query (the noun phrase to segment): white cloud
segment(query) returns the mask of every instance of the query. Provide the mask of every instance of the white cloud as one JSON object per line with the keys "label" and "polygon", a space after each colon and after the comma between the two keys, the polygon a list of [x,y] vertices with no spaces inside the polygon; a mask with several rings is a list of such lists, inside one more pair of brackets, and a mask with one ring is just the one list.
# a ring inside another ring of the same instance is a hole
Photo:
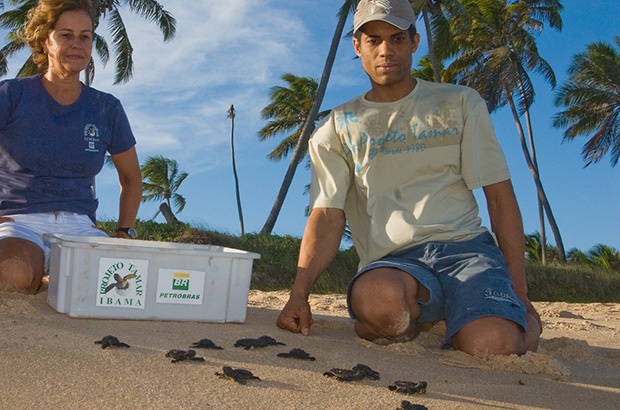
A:
{"label": "white cloud", "polygon": [[128,83],[112,87],[114,66],[111,60],[105,68],[99,67],[93,86],[113,94],[122,100],[139,143],[140,158],[164,152],[166,156],[192,164],[203,164],[210,161],[217,161],[229,144],[230,122],[226,117],[227,109],[234,104],[239,116],[236,126],[240,143],[257,143],[256,133],[264,125],[260,117],[260,111],[268,102],[269,88],[281,83],[280,76],[286,72],[319,77],[324,53],[309,42],[309,30],[295,10],[278,7],[275,1],[231,0],[224,5],[210,1],[195,2],[159,1],[177,19],[177,33],[174,39],[165,44],[155,24],[144,21],[127,10],[121,9],[134,49],[134,76]]}

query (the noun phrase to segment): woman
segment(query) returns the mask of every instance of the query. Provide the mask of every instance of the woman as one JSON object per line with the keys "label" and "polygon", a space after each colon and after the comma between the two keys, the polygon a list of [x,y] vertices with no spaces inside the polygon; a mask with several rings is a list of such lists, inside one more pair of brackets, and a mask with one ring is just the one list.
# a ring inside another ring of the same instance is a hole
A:
{"label": "woman", "polygon": [[0,291],[17,291],[34,294],[39,288],[49,259],[49,245],[42,237],[47,233],[106,236],[94,226],[98,201],[94,195],[93,182],[103,165],[106,152],[110,153],[118,173],[121,189],[117,237],[131,237],[142,194],[141,175],[135,147],[135,139],[124,111],[118,99],[110,95],[84,86],[78,78],[92,57],[93,25],[90,0],[40,0],[37,6],[29,12],[24,36],[33,53],[33,60],[44,74],[0,82]]}

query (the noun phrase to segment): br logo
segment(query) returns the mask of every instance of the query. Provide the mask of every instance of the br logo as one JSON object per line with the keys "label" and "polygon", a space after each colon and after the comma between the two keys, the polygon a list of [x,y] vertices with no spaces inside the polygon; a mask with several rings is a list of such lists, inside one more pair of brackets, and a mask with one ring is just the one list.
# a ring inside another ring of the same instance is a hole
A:
{"label": "br logo", "polygon": [[189,290],[190,278],[190,274],[186,273],[176,273],[176,271],[173,275],[172,284],[172,290],[184,291],[188,291]]}

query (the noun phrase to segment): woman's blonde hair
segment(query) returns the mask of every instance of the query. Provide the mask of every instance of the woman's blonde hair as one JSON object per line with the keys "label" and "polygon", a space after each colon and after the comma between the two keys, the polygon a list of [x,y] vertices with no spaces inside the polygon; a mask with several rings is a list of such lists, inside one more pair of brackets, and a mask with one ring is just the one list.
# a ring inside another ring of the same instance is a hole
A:
{"label": "woman's blonde hair", "polygon": [[43,71],[48,69],[48,57],[42,45],[54,27],[61,14],[67,11],[84,11],[92,18],[92,0],[39,0],[37,6],[28,12],[23,34],[24,41],[31,47],[33,62]]}

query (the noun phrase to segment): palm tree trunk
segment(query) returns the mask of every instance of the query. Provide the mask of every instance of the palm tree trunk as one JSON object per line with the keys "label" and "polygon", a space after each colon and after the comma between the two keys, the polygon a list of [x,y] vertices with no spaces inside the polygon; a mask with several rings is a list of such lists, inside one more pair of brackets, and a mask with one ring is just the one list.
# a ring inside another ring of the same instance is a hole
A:
{"label": "palm tree trunk", "polygon": [[434,44],[432,36],[432,32],[428,15],[428,8],[426,4],[422,9],[422,13],[426,31],[428,48],[429,52],[429,56],[433,70],[435,82],[441,83],[441,77],[440,70],[436,54],[434,48]]}
{"label": "palm tree trunk", "polygon": [[159,210],[166,220],[167,224],[173,224],[179,221],[173,213],[169,205],[165,203],[161,203],[163,204],[160,204]]}
{"label": "palm tree trunk", "polygon": [[564,264],[566,261],[566,256],[561,236],[543,187],[537,169],[533,163],[526,143],[525,136],[513,98],[508,98],[511,109],[519,134],[522,148],[525,158],[527,164],[533,177],[538,193],[538,197],[542,204],[546,212],[550,225],[555,237],[558,254],[558,260]]}
{"label": "palm tree trunk", "polygon": [[[538,195],[537,196],[539,219],[540,247],[541,251],[540,260],[543,265],[546,265],[547,243],[546,229],[544,211],[542,203]],[[540,170],[538,166],[536,151],[533,134],[533,129],[529,110],[525,110],[525,114],[529,145],[530,148],[532,163],[540,179]],[[525,99],[525,94],[522,81],[518,81],[519,89],[523,98]]]}
{"label": "palm tree trunk", "polygon": [[309,114],[302,129],[301,135],[298,141],[282,184],[270,213],[260,233],[271,233],[281,210],[284,200],[291,184],[298,165],[307,151],[306,149],[310,136],[314,129],[314,124],[318,115],[319,109],[324,97],[326,89],[335,59],[338,46],[341,37],[347,20],[348,13],[341,11],[321,78],[314,101]]}
{"label": "palm tree trunk", "polygon": [[[540,198],[537,196],[538,207],[539,217],[540,235],[541,241],[541,263],[546,266],[546,254],[547,250],[546,235],[546,231],[544,211]],[[531,155],[532,162],[535,168],[537,173],[540,178],[540,170],[538,166],[535,145],[533,135],[533,130],[531,122],[531,117],[528,109],[525,113],[526,122],[528,134],[528,138]]]}
{"label": "palm tree trunk", "polygon": [[231,135],[230,139],[231,149],[232,164],[233,172],[235,183],[235,187],[237,206],[239,218],[240,228],[240,235],[243,236],[244,234],[244,222],[241,203],[240,196],[239,182],[236,167],[235,157],[234,142],[234,124],[235,114],[234,105],[231,104],[230,108],[228,112],[228,116],[231,120]]}

